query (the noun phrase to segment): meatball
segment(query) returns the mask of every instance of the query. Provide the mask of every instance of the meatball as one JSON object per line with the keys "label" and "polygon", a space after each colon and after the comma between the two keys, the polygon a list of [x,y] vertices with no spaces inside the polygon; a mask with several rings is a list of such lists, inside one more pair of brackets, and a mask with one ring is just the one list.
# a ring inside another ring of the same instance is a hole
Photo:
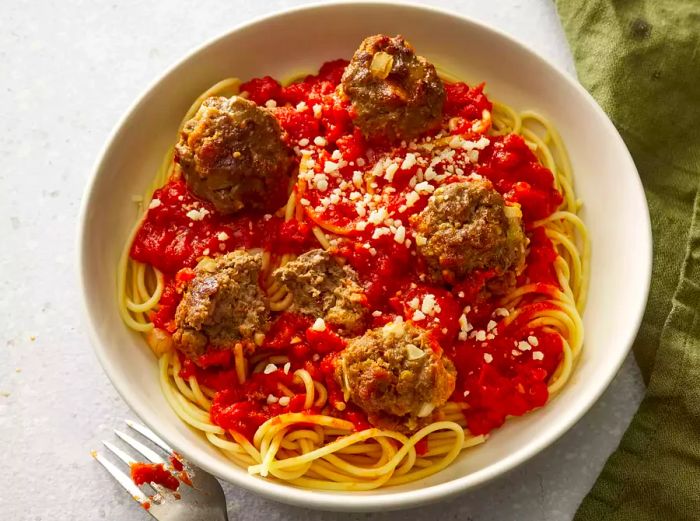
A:
{"label": "meatball", "polygon": [[430,276],[436,282],[444,281],[451,284],[474,270],[495,270],[495,275],[501,279],[497,293],[502,293],[514,284],[515,278],[524,268],[527,240],[523,231],[519,209],[506,206],[503,198],[488,181],[479,180],[449,184],[438,188],[429,199],[427,207],[412,220],[416,233],[416,243],[420,252],[427,262]]}
{"label": "meatball", "polygon": [[365,411],[373,425],[410,434],[432,420],[433,410],[446,402],[455,388],[456,372],[451,361],[434,348],[427,332],[409,323],[393,322],[381,328],[369,330],[362,336],[351,340],[339,358],[335,373],[336,379],[353,403]]}
{"label": "meatball", "polygon": [[290,310],[306,315],[323,318],[325,322],[335,326],[340,334],[352,334],[363,330],[368,310],[364,303],[366,299],[358,281],[357,273],[349,265],[342,266],[326,250],[316,249],[307,252],[274,271],[273,276],[280,283],[286,286],[293,296],[293,302]]}
{"label": "meatball", "polygon": [[235,343],[240,342],[251,345],[257,333],[264,333],[269,325],[269,307],[265,296],[257,281],[262,264],[262,254],[238,250],[214,259],[205,258],[196,268],[196,275],[188,284],[176,312],[175,320],[177,329],[172,336],[176,346],[190,358],[194,360],[210,348],[217,349],[232,348]]}
{"label": "meatball", "polygon": [[346,68],[342,78],[342,90],[350,99],[355,115],[355,123],[369,140],[383,140],[394,141],[413,138],[440,125],[446,90],[433,65],[424,58],[416,55],[413,48],[402,36],[390,37],[383,35],[374,35],[364,40]]}
{"label": "meatball", "polygon": [[222,97],[210,97],[205,100],[194,117],[186,122],[180,134],[180,139],[175,148],[175,159],[181,166],[188,185],[195,194],[213,203],[216,209],[223,213],[233,213],[245,207],[269,212],[273,212],[283,205],[287,197],[293,153],[283,140],[281,127],[273,115],[244,98],[235,96],[229,99]]}

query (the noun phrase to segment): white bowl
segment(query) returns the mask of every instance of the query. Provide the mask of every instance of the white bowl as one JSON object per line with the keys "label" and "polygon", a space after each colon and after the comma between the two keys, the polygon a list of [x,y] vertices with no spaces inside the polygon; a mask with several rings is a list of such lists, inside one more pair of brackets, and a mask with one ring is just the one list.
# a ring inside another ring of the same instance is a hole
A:
{"label": "white bowl", "polygon": [[[84,197],[81,215],[79,268],[90,335],[100,361],[118,391],[138,416],[187,458],[222,479],[274,500],[325,510],[366,511],[405,508],[442,499],[488,481],[532,457],[568,430],[601,395],[620,367],[637,332],[647,297],[651,262],[651,234],[646,201],[635,166],[619,134],[595,101],[578,83],[512,38],[480,23],[432,8],[393,4],[356,2],[308,6],[272,15],[237,28],[192,52],[153,84],[120,121],[102,153]],[[142,193],[154,175],[167,148],[173,144],[180,119],[195,97],[221,78],[235,76],[244,79],[268,74],[282,79],[318,68],[323,61],[340,57],[349,58],[363,37],[377,33],[404,34],[420,53],[444,69],[471,82],[487,81],[487,93],[520,109],[535,108],[554,121],[568,147],[574,167],[576,191],[584,202],[583,217],[588,226],[592,242],[590,295],[584,319],[586,340],[584,350],[570,382],[546,407],[511,421],[494,433],[487,443],[464,453],[445,470],[420,482],[369,492],[337,493],[301,489],[251,476],[231,462],[177,418],[163,398],[158,384],[156,360],[142,338],[123,324],[118,313],[115,278],[118,256],[136,217],[131,195]]]}

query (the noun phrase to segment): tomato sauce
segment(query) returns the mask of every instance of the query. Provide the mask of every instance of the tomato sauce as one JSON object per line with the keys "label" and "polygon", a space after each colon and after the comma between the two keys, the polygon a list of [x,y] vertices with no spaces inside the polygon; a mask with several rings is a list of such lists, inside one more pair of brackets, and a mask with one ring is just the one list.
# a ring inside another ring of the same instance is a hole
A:
{"label": "tomato sauce", "polygon": [[131,475],[133,482],[137,485],[141,485],[145,483],[155,483],[174,491],[179,488],[179,482],[177,478],[160,463],[143,463],[139,462],[130,464]]}
{"label": "tomato sauce", "polygon": [[[153,192],[153,200],[158,201],[157,205],[151,204],[132,244],[130,255],[134,260],[149,264],[167,274],[173,275],[183,268],[193,268],[203,256],[225,253],[241,248],[264,248],[275,253],[300,253],[311,248],[313,244],[311,226],[294,220],[285,223],[280,217],[247,212],[230,216],[219,214],[209,202],[200,199],[190,192],[184,180],[174,179]],[[192,210],[196,212],[197,220],[191,217]]]}
{"label": "tomato sauce", "polygon": [[[318,73],[285,86],[269,76],[251,79],[240,86],[250,100],[270,109],[284,130],[287,142],[299,152],[302,148],[314,157],[314,167],[294,188],[305,217],[302,222],[244,211],[230,217],[219,214],[210,203],[194,196],[183,181],[175,178],[154,192],[152,203],[137,233],[130,252],[132,258],[158,268],[165,276],[165,286],[158,310],[150,316],[156,327],[173,332],[175,312],[185,283],[193,276],[192,269],[202,257],[245,248],[263,248],[274,253],[300,253],[319,246],[311,231],[314,223],[337,230],[345,239],[332,245],[332,252],[345,258],[359,275],[371,314],[369,327],[379,327],[399,316],[430,331],[434,349],[443,351],[457,367],[457,385],[451,400],[469,404],[464,416],[473,434],[486,434],[503,423],[508,416],[518,416],[544,404],[548,400],[547,382],[561,362],[563,345],[559,336],[542,328],[528,329],[528,319],[549,305],[524,302],[518,318],[508,321],[496,302],[483,291],[494,271],[475,271],[449,289],[429,283],[426,267],[414,244],[385,233],[352,201],[333,199],[332,193],[355,186],[364,199],[381,196],[384,207],[395,216],[394,226],[411,231],[411,218],[426,206],[430,193],[413,196],[420,165],[405,161],[390,180],[372,175],[377,160],[393,160],[425,152],[405,143],[395,148],[367,143],[353,123],[349,104],[336,93],[347,60],[334,60],[323,65]],[[322,412],[351,421],[358,431],[370,427],[365,413],[346,401],[334,376],[336,358],[347,342],[329,327],[322,331],[311,329],[313,319],[286,312],[275,315],[261,349],[275,355],[287,355],[290,365],[257,371],[241,384],[238,380],[231,351],[211,351],[194,361],[180,355],[182,378],[196,377],[200,384],[216,391],[210,412],[213,423],[251,439],[262,423],[285,412],[321,413],[314,407],[305,410],[305,389],[293,372],[302,368],[327,387],[329,408]],[[550,171],[540,164],[521,136],[488,136],[488,144],[479,149],[477,162],[466,160],[467,152],[457,147],[446,159],[431,163],[432,172],[446,183],[479,176],[489,180],[510,205],[520,205],[529,242],[527,265],[517,284],[536,284],[545,292],[558,284],[553,265],[557,252],[543,231],[531,225],[555,211],[563,201]],[[490,124],[484,113],[493,109],[482,84],[446,83],[443,132],[478,142]],[[324,177],[325,188],[320,190],[318,178],[324,178],[323,164],[335,162],[338,175]],[[462,313],[471,327],[471,335],[461,334]],[[421,303],[431,299],[433,314],[421,313]],[[441,136],[435,130],[423,138],[427,144]],[[425,453],[428,444],[418,444],[417,451]]]}

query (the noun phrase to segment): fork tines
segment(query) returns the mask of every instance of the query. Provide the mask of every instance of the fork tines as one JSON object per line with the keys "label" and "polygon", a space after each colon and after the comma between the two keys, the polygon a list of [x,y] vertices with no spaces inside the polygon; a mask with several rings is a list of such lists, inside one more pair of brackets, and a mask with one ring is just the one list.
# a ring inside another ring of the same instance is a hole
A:
{"label": "fork tines", "polygon": [[[130,475],[121,470],[113,463],[94,450],[92,455],[130,494],[135,500],[144,506],[149,505],[152,499],[139,488],[133,481]],[[114,430],[117,436],[141,455],[151,462],[165,464],[166,460],[157,453],[139,441],[119,430]],[[127,426],[143,436],[168,453],[168,455],[173,455],[174,451],[157,435],[147,427],[130,420],[126,420]],[[111,442],[104,440],[103,445],[120,460],[129,465],[138,462],[132,456]],[[162,487],[158,485],[150,484],[156,492],[160,492]]]}

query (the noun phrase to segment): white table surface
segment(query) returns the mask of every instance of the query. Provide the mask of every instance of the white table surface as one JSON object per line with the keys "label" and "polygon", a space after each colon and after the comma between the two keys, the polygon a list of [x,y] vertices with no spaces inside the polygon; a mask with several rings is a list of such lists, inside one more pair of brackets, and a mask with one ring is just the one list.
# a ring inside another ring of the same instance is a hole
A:
{"label": "white table surface", "polygon": [[[290,0],[106,1],[95,0],[54,2],[2,0],[0,10],[0,208],[0,520],[139,520],[149,518],[88,454],[131,414],[104,375],[83,332],[74,270],[77,214],[81,196],[97,153],[119,117],[144,88],[191,47],[254,17],[303,2]],[[549,449],[511,473],[475,491],[446,502],[402,513],[344,515],[310,511],[271,502],[225,484],[231,520],[400,519],[481,521],[492,520],[545,521],[568,520],[595,479],[608,455],[617,445],[644,391],[635,363],[630,358],[603,397],[577,425]],[[519,38],[547,58],[574,74],[570,54],[551,0],[450,0],[430,2],[481,19]]]}

